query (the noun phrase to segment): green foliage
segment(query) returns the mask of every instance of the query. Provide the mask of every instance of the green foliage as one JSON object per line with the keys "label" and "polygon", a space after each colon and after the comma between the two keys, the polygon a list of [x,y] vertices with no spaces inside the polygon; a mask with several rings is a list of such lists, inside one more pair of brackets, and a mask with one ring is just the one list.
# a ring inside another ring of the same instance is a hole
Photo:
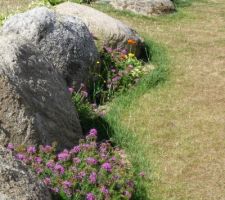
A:
{"label": "green foliage", "polygon": [[101,63],[99,62],[96,64],[98,65],[92,74],[93,79],[90,83],[89,87],[91,91],[90,93],[91,95],[90,97],[92,101],[98,104],[103,104],[111,99],[114,95],[125,91],[138,82],[145,73],[145,68],[142,61],[138,60],[133,53],[129,53],[126,49],[120,50],[122,49],[114,49],[105,47],[101,54]]}
{"label": "green foliage", "polygon": [[87,117],[94,117],[93,115],[93,111],[91,106],[86,97],[78,92],[74,92],[72,96],[72,100],[75,106],[81,120],[82,121],[86,121]]}
{"label": "green foliage", "polygon": [[4,15],[0,15],[0,26],[2,26],[4,21],[6,17]]}
{"label": "green foliage", "polygon": [[83,95],[88,93],[83,91],[83,93],[80,88],[78,91],[73,91],[72,94],[72,100],[75,106],[80,120],[81,126],[83,130],[84,133],[87,133],[92,127],[96,127],[98,130],[98,140],[100,141],[104,140],[109,139],[107,129],[108,125],[102,117],[105,114],[101,111],[97,111],[97,105],[95,104],[90,104],[87,95]]}
{"label": "green foliage", "polygon": [[61,3],[65,2],[65,0],[42,0],[45,4],[49,4],[48,3],[53,6]]}
{"label": "green foliage", "polygon": [[186,7],[191,5],[193,1],[194,0],[172,0],[174,3],[176,7]]}
{"label": "green foliage", "polygon": [[[40,0],[40,2],[46,4],[46,5],[50,4],[50,5],[54,6],[61,3],[68,1],[68,0]],[[83,3],[89,4],[94,0],[69,0],[71,2],[78,3],[82,4]]]}
{"label": "green foliage", "polygon": [[83,3],[89,4],[94,0],[69,0],[73,2],[82,4]]}
{"label": "green foliage", "polygon": [[93,111],[93,107],[89,102],[85,96],[78,92],[74,92],[72,95],[72,100],[76,108],[81,124],[83,131],[86,132],[92,127],[96,127],[96,125],[98,118],[97,114]]}

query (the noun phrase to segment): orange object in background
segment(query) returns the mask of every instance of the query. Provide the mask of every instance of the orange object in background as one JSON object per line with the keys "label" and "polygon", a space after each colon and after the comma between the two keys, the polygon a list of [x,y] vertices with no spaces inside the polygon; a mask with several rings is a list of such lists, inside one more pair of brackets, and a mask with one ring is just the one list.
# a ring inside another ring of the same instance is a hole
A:
{"label": "orange object in background", "polygon": [[128,44],[132,45],[136,45],[136,41],[132,39],[129,39],[128,42]]}

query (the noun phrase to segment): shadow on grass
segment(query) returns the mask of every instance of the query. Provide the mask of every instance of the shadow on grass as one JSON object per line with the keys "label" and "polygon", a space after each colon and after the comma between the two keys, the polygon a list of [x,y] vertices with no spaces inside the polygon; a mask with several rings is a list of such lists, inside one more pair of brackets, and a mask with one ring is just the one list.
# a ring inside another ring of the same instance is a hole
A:
{"label": "shadow on grass", "polygon": [[181,7],[179,8],[186,7],[191,6],[191,5],[193,1],[194,0],[172,0],[176,7]]}
{"label": "shadow on grass", "polygon": [[176,7],[177,8],[179,9],[180,8],[188,7],[192,5],[194,2],[203,3],[208,3],[208,0],[172,0],[174,4]]}
{"label": "shadow on grass", "polygon": [[[84,132],[86,136],[86,134],[90,129],[95,128],[98,130],[98,142],[101,142],[105,140],[109,140],[110,138],[110,134],[113,130],[108,123],[104,118],[97,115],[93,113],[90,115],[88,115],[84,118],[82,118],[80,117],[81,125],[83,130],[83,134]],[[83,113],[78,113],[79,116],[81,116]]]}
{"label": "shadow on grass", "polygon": [[169,71],[168,68],[169,62],[166,49],[161,45],[154,42],[143,36],[146,42],[145,51],[149,55],[146,57],[150,58],[152,64],[156,66],[155,69],[145,76],[139,83],[139,84],[130,90],[115,97],[110,104],[109,102],[110,110],[104,117],[100,117],[92,113],[79,113],[81,123],[84,133],[88,132],[89,129],[93,128],[97,128],[99,132],[99,141],[102,141],[110,139],[113,145],[119,146],[125,150],[128,156],[128,158],[132,164],[135,175],[136,188],[136,192],[132,199],[135,200],[145,200],[150,199],[149,195],[148,187],[151,180],[147,179],[143,180],[138,174],[142,171],[147,171],[147,169],[151,168],[151,164],[145,158],[145,152],[144,148],[142,144],[138,142],[138,136],[128,129],[121,124],[123,112],[129,109],[130,106],[134,103],[137,98],[146,93],[151,89],[156,87],[163,83],[167,80]]}

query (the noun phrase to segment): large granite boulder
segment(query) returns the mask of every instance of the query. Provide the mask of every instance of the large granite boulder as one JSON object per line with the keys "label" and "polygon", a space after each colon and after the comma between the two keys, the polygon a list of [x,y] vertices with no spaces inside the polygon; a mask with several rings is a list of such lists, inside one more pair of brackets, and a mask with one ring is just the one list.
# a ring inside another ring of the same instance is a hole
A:
{"label": "large granite boulder", "polygon": [[22,163],[21,162],[14,159],[11,153],[6,150],[1,146],[0,147],[0,199],[3,200],[50,200],[52,199],[50,194],[48,190],[44,184],[38,180],[34,173],[33,173]]}
{"label": "large granite boulder", "polygon": [[97,45],[100,49],[104,46],[115,48],[131,48],[128,44],[128,40],[131,39],[136,41],[135,47],[132,47],[136,54],[138,56],[143,46],[143,39],[137,34],[138,33],[120,21],[109,16],[97,10],[87,6],[74,3],[66,2],[61,4],[60,4],[55,7],[56,12],[62,14],[67,14],[73,16],[79,16],[85,23],[91,32],[97,39]]}
{"label": "large granite boulder", "polygon": [[175,7],[172,1],[170,0],[100,0],[97,2],[108,3],[111,5],[115,8],[121,10],[126,10],[131,11],[138,14],[150,16],[153,15],[157,15],[167,13],[175,10]]}
{"label": "large granite boulder", "polygon": [[36,8],[21,14],[16,15],[8,19],[4,24],[2,30],[2,35],[7,35],[13,33],[23,37],[29,42],[35,45],[49,61],[56,67],[66,80],[69,86],[74,85],[79,87],[80,83],[85,82],[88,78],[88,73],[91,67],[95,65],[98,55],[97,49],[91,34],[85,24],[77,17],[65,16],[58,15],[44,6],[39,8]]}
{"label": "large granite boulder", "polygon": [[67,90],[65,82],[54,66],[42,56],[42,53],[36,50],[35,46],[28,43],[17,35],[11,35],[7,37],[0,36],[0,144],[5,144],[9,142],[20,144],[50,144],[55,141],[58,143],[60,149],[67,147],[72,147],[81,138],[82,134],[81,128],[77,114],[71,100],[71,97]]}

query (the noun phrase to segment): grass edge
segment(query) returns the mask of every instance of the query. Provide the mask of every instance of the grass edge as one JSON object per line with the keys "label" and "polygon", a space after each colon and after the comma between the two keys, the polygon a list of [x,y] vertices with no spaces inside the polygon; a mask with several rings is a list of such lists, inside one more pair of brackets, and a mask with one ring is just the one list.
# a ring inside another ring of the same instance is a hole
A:
{"label": "grass edge", "polygon": [[109,131],[112,141],[124,149],[128,155],[129,159],[133,165],[136,176],[136,181],[137,191],[133,199],[150,199],[150,196],[147,197],[146,186],[151,180],[147,179],[143,181],[138,175],[139,172],[144,171],[151,166],[151,163],[146,161],[148,160],[144,158],[144,150],[142,145],[138,143],[137,136],[128,129],[121,124],[121,114],[125,110],[129,108],[138,98],[148,92],[149,90],[164,84],[168,80],[169,76],[169,69],[170,61],[167,53],[167,49],[161,44],[155,42],[145,36],[143,36],[145,39],[147,51],[150,53],[151,63],[157,67],[142,79],[140,83],[132,90],[126,93],[121,95],[114,99],[110,106],[111,107],[110,112],[106,115],[105,119],[109,125]]}

